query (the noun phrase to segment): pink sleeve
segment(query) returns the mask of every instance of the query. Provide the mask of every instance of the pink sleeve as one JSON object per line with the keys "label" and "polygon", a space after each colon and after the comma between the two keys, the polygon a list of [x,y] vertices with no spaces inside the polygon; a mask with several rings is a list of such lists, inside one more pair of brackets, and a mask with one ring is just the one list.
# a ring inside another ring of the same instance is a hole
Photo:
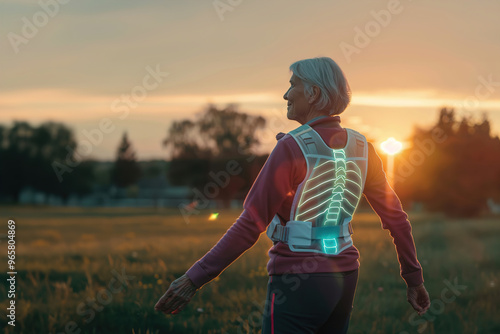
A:
{"label": "pink sleeve", "polygon": [[388,229],[395,245],[396,250],[400,267],[400,273],[409,288],[420,285],[423,281],[422,269],[420,264],[417,259],[416,251],[412,234],[412,227],[398,197],[387,181],[386,176],[383,170],[381,161],[371,143],[369,143],[369,156],[367,176],[364,192],[366,198],[380,219],[384,229]]}
{"label": "pink sleeve", "polygon": [[215,278],[226,268],[257,242],[261,234],[266,231],[267,227],[287,196],[290,196],[293,185],[294,165],[295,153],[290,147],[287,138],[281,138],[265,163],[246,197],[243,206],[244,210],[236,221],[226,232],[212,249],[211,249],[185,273],[193,282],[199,288]]}

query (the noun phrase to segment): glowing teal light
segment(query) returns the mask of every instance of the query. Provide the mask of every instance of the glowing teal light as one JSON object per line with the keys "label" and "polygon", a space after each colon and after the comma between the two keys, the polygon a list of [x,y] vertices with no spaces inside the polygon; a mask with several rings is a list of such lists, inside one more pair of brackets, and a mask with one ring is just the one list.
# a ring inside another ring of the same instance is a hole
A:
{"label": "glowing teal light", "polygon": [[323,248],[325,253],[330,254],[337,254],[337,242],[335,238],[333,239],[323,239]]}
{"label": "glowing teal light", "polygon": [[344,198],[345,185],[346,179],[346,158],[344,150],[334,150],[333,154],[335,161],[335,176],[333,188],[332,193],[331,201],[328,209],[327,218],[324,225],[337,225]]}

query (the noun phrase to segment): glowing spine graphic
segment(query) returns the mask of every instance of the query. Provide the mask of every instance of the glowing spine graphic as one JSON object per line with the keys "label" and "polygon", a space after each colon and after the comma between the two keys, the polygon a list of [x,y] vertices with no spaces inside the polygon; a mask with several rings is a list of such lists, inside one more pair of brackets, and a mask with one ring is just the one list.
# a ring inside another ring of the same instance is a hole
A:
{"label": "glowing spine graphic", "polygon": [[[333,155],[335,162],[335,176],[330,204],[328,209],[324,225],[337,225],[342,208],[342,203],[344,199],[344,194],[346,179],[346,158],[344,150],[334,150]],[[324,252],[330,254],[337,254],[337,244],[336,235],[332,238],[326,238],[322,240]]]}

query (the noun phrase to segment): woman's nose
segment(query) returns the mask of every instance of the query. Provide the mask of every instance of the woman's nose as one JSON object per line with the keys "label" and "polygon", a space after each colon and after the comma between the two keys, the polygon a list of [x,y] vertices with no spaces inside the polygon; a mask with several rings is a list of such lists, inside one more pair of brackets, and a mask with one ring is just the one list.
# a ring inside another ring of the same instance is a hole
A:
{"label": "woman's nose", "polygon": [[287,95],[289,91],[289,88],[283,96],[284,99],[287,100],[288,100]]}

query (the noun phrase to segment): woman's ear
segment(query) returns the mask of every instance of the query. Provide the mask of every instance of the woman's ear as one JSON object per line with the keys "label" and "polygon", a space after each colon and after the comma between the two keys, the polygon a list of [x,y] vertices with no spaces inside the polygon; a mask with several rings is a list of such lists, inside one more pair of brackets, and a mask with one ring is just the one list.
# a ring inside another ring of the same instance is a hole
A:
{"label": "woman's ear", "polygon": [[309,95],[308,100],[309,103],[312,104],[319,100],[320,94],[321,93],[319,87],[313,85],[312,88],[312,93]]}

